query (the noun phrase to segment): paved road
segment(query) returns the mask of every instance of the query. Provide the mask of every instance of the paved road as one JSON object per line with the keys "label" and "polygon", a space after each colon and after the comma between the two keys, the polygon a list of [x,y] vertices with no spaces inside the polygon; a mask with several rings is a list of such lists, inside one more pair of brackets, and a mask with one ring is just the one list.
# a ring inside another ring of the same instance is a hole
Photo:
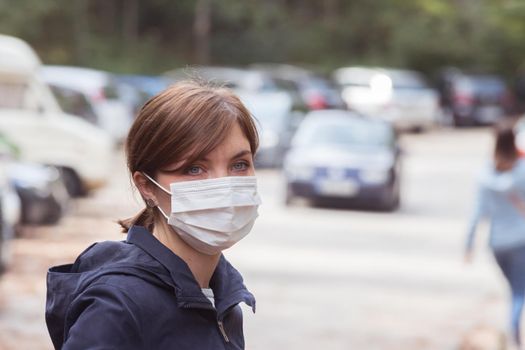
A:
{"label": "paved road", "polygon": [[[490,134],[485,130],[441,130],[425,134],[404,136],[403,141],[404,155],[403,201],[401,210],[395,213],[384,213],[316,208],[301,205],[289,208],[283,206],[281,174],[274,171],[259,171],[260,187],[264,203],[254,230],[246,239],[225,254],[244,275],[246,283],[257,297],[257,312],[254,316],[245,307],[245,329],[248,349],[365,349],[369,350],[460,349],[478,333],[493,335],[505,327],[505,290],[503,282],[482,243],[474,265],[467,266],[462,263],[462,249],[466,222],[473,195],[475,174],[490,153],[491,143]],[[51,347],[43,321],[46,266],[70,261],[93,240],[122,238],[113,221],[133,213],[139,204],[133,201],[121,156],[116,154],[115,177],[109,186],[92,197],[78,201],[72,211],[59,226],[27,230],[14,244],[13,268],[0,280],[0,349],[47,349]]]}

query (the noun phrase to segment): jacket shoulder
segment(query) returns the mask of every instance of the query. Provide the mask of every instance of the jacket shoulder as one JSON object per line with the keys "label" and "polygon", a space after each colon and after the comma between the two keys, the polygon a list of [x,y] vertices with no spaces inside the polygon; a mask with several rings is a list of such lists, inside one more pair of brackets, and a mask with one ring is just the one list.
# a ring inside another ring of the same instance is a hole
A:
{"label": "jacket shoulder", "polygon": [[112,264],[118,264],[133,263],[133,265],[142,262],[151,262],[153,259],[147,254],[135,245],[122,241],[101,241],[93,244],[78,256],[72,267],[72,272],[82,272],[95,269]]}
{"label": "jacket shoulder", "polygon": [[[122,286],[96,282],[75,298],[67,312],[64,328],[64,338],[63,349],[85,349],[97,347],[103,344],[105,348],[141,349],[143,340],[142,336],[143,332],[140,311],[137,302],[133,300]],[[89,336],[84,332],[89,328]]]}

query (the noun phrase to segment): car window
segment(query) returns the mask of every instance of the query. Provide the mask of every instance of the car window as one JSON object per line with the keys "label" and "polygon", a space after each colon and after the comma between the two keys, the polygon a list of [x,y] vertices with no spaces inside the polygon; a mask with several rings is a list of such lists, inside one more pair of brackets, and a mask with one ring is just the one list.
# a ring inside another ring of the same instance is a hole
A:
{"label": "car window", "polygon": [[400,72],[395,73],[391,73],[388,75],[392,78],[393,87],[397,89],[422,89],[428,87],[425,81],[420,75],[416,73]]}
{"label": "car window", "polygon": [[344,147],[384,147],[392,145],[394,140],[394,135],[391,129],[383,124],[376,124],[358,121],[322,121],[310,123],[306,123],[300,128],[294,141],[294,145],[299,146],[315,146],[332,145]]}
{"label": "car window", "polygon": [[497,78],[486,76],[486,77],[483,76],[479,77],[472,77],[468,79],[471,85],[475,91],[484,94],[494,94],[501,93],[505,91],[505,85],[502,81]]}
{"label": "car window", "polygon": [[287,91],[297,92],[299,89],[296,83],[291,80],[276,78],[274,78],[274,81],[277,88]]}
{"label": "car window", "polygon": [[314,89],[325,90],[336,89],[336,86],[330,81],[329,80],[314,76],[308,79],[307,80],[307,87]]}
{"label": "car window", "polygon": [[97,120],[96,115],[91,105],[87,99],[84,95],[76,91],[67,88],[50,85],[51,89],[53,93],[57,99],[60,106],[65,113],[80,117],[92,123],[92,124],[96,124]]}

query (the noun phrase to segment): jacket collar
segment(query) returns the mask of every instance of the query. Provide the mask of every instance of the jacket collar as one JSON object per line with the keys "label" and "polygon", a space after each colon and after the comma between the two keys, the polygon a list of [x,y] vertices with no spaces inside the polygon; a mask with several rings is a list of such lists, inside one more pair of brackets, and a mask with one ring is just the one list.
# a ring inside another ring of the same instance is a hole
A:
{"label": "jacket collar", "polygon": [[[127,242],[135,245],[143,250],[155,259],[169,271],[173,284],[179,307],[189,307],[210,308],[211,304],[203,294],[191,271],[185,261],[175,254],[154,237],[145,227],[139,226],[132,226],[128,233]],[[220,315],[233,306],[241,302],[245,302],[255,313],[255,298],[247,289],[239,272],[227,261],[222,253],[219,262],[210,280],[210,286],[214,293],[215,302],[217,313]]]}

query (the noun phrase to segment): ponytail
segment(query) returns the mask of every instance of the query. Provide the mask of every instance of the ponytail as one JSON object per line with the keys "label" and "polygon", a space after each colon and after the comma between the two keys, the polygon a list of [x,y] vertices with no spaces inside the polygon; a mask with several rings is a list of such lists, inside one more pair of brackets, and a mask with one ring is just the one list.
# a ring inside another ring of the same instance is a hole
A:
{"label": "ponytail", "polygon": [[148,231],[153,232],[154,227],[154,223],[155,213],[153,207],[146,207],[133,217],[126,219],[118,220],[117,223],[122,227],[122,233],[128,233],[129,229],[134,225],[142,226],[148,229]]}

